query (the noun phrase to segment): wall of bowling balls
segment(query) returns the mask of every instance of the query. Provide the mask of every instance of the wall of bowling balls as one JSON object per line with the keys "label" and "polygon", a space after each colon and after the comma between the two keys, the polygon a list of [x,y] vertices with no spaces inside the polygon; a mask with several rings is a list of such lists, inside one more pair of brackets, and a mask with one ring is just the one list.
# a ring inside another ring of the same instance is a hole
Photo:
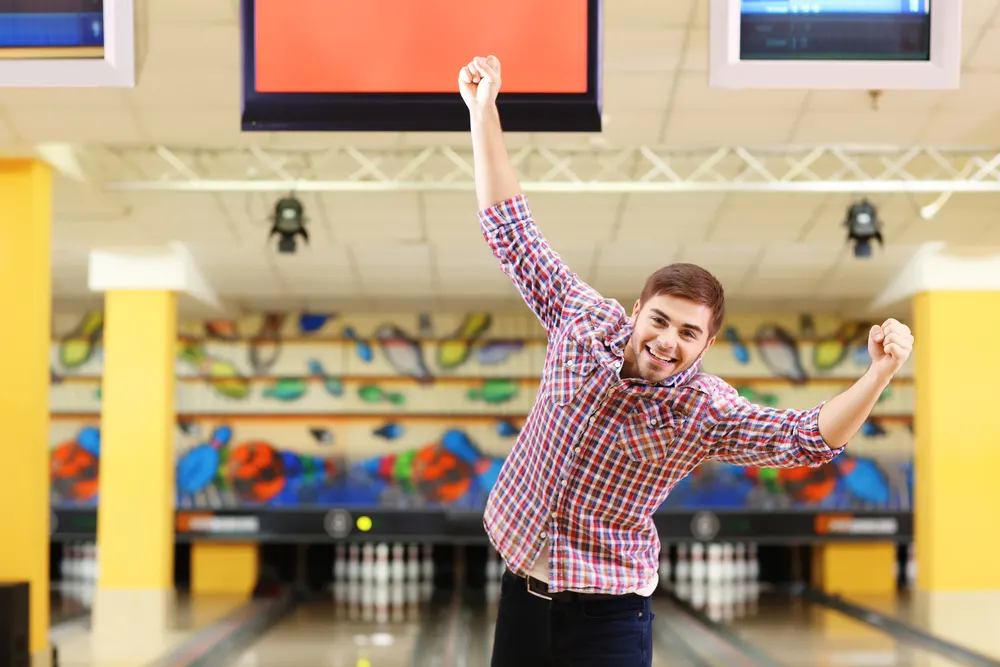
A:
{"label": "wall of bowling balls", "polygon": [[[545,352],[545,334],[530,313],[301,313],[259,313],[234,321],[183,322],[178,331],[176,455],[177,508],[201,509],[351,506],[399,509],[480,509],[534,401]],[[662,509],[682,510],[910,511],[912,505],[913,395],[911,359],[844,456],[824,467],[785,470],[740,468],[711,462],[700,467],[675,489]],[[848,387],[868,366],[866,339],[870,322],[791,314],[775,316],[733,316],[704,360],[703,371],[723,377],[750,400],[767,406],[809,408]],[[56,316],[51,356],[51,399],[52,503],[55,508],[90,508],[100,501],[102,313]]]}

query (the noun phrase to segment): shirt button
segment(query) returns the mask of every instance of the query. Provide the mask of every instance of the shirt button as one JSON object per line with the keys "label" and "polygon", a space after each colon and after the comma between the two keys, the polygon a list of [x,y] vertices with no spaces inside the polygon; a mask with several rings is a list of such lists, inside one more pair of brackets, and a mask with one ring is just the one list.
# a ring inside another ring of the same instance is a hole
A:
{"label": "shirt button", "polygon": [[657,424],[657,420],[653,419],[649,421],[649,423],[651,427],[655,427]]}
{"label": "shirt button", "polygon": [[547,536],[547,535],[546,531],[542,531],[540,534],[540,538],[544,540]]}
{"label": "shirt button", "polygon": [[592,424],[596,421],[596,417],[595,415],[591,415],[589,418],[588,422]]}
{"label": "shirt button", "polygon": [[574,365],[574,361],[571,359],[565,361],[565,365],[568,366],[572,366]]}
{"label": "shirt button", "polygon": [[581,449],[580,447],[576,447],[575,446],[574,451],[576,454],[580,454],[581,453]]}
{"label": "shirt button", "polygon": [[560,483],[564,486],[567,484],[567,480],[566,479],[562,479]]}

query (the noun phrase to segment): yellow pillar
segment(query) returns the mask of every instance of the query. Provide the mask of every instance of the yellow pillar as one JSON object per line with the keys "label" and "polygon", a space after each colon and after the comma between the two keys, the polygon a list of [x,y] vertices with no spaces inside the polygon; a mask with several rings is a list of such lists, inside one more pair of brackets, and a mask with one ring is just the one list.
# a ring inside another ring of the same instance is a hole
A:
{"label": "yellow pillar", "polygon": [[915,516],[917,588],[930,591],[962,591],[1000,589],[1000,571],[996,556],[1000,548],[1000,534],[989,522],[1000,515],[1000,488],[995,479],[1000,466],[1000,431],[997,420],[997,380],[1000,376],[1000,349],[995,338],[1000,327],[1000,291],[936,291],[919,293],[914,297],[915,375],[916,400],[915,423]]}
{"label": "yellow pillar", "polygon": [[50,506],[49,447],[49,395],[51,323],[51,172],[45,164],[30,160],[0,160],[0,311],[5,319],[0,329],[0,423],[4,427],[0,445],[5,471],[0,488],[0,507],[4,515],[0,525],[0,580],[27,581],[30,585],[30,630],[29,649],[33,655],[43,654],[48,644],[49,616],[49,534]]}
{"label": "yellow pillar", "polygon": [[816,546],[813,551],[812,572],[812,585],[826,594],[847,596],[856,595],[892,594],[896,591],[895,567],[897,551],[894,543],[836,543]]}
{"label": "yellow pillar", "polygon": [[104,359],[102,386],[102,444],[100,493],[98,513],[99,590],[173,591],[175,464],[175,363],[177,331],[176,294],[170,291],[109,291],[105,296]]}
{"label": "yellow pillar", "polygon": [[229,594],[250,597],[257,583],[259,571],[259,552],[257,543],[203,542],[194,542],[191,549],[191,591],[195,594]]}

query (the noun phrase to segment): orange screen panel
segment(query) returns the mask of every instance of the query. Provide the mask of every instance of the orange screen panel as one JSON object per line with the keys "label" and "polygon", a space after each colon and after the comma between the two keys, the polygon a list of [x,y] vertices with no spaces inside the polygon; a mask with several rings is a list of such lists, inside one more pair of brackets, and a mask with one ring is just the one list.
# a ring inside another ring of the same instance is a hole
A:
{"label": "orange screen panel", "polygon": [[475,55],[495,54],[503,65],[503,90],[509,93],[587,93],[588,0],[506,0],[488,5],[483,13],[462,0],[257,0],[255,17],[256,47],[256,91],[266,93],[456,93],[458,70]]}

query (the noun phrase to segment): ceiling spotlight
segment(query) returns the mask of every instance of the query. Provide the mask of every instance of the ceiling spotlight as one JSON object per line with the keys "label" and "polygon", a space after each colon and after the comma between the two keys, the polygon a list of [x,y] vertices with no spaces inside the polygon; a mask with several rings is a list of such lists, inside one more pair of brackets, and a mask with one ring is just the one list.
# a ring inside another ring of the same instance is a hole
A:
{"label": "ceiling spotlight", "polygon": [[308,243],[309,239],[305,226],[306,219],[304,215],[304,208],[301,202],[292,196],[279,199],[276,203],[272,219],[273,225],[269,234],[269,238],[279,234],[278,251],[282,253],[295,253],[297,245],[295,237],[300,236]]}
{"label": "ceiling spotlight", "polygon": [[878,241],[880,245],[885,244],[881,235],[881,222],[878,218],[876,208],[866,200],[850,205],[844,224],[848,229],[848,241],[854,241],[854,257],[870,257],[872,253],[871,243],[873,239]]}

